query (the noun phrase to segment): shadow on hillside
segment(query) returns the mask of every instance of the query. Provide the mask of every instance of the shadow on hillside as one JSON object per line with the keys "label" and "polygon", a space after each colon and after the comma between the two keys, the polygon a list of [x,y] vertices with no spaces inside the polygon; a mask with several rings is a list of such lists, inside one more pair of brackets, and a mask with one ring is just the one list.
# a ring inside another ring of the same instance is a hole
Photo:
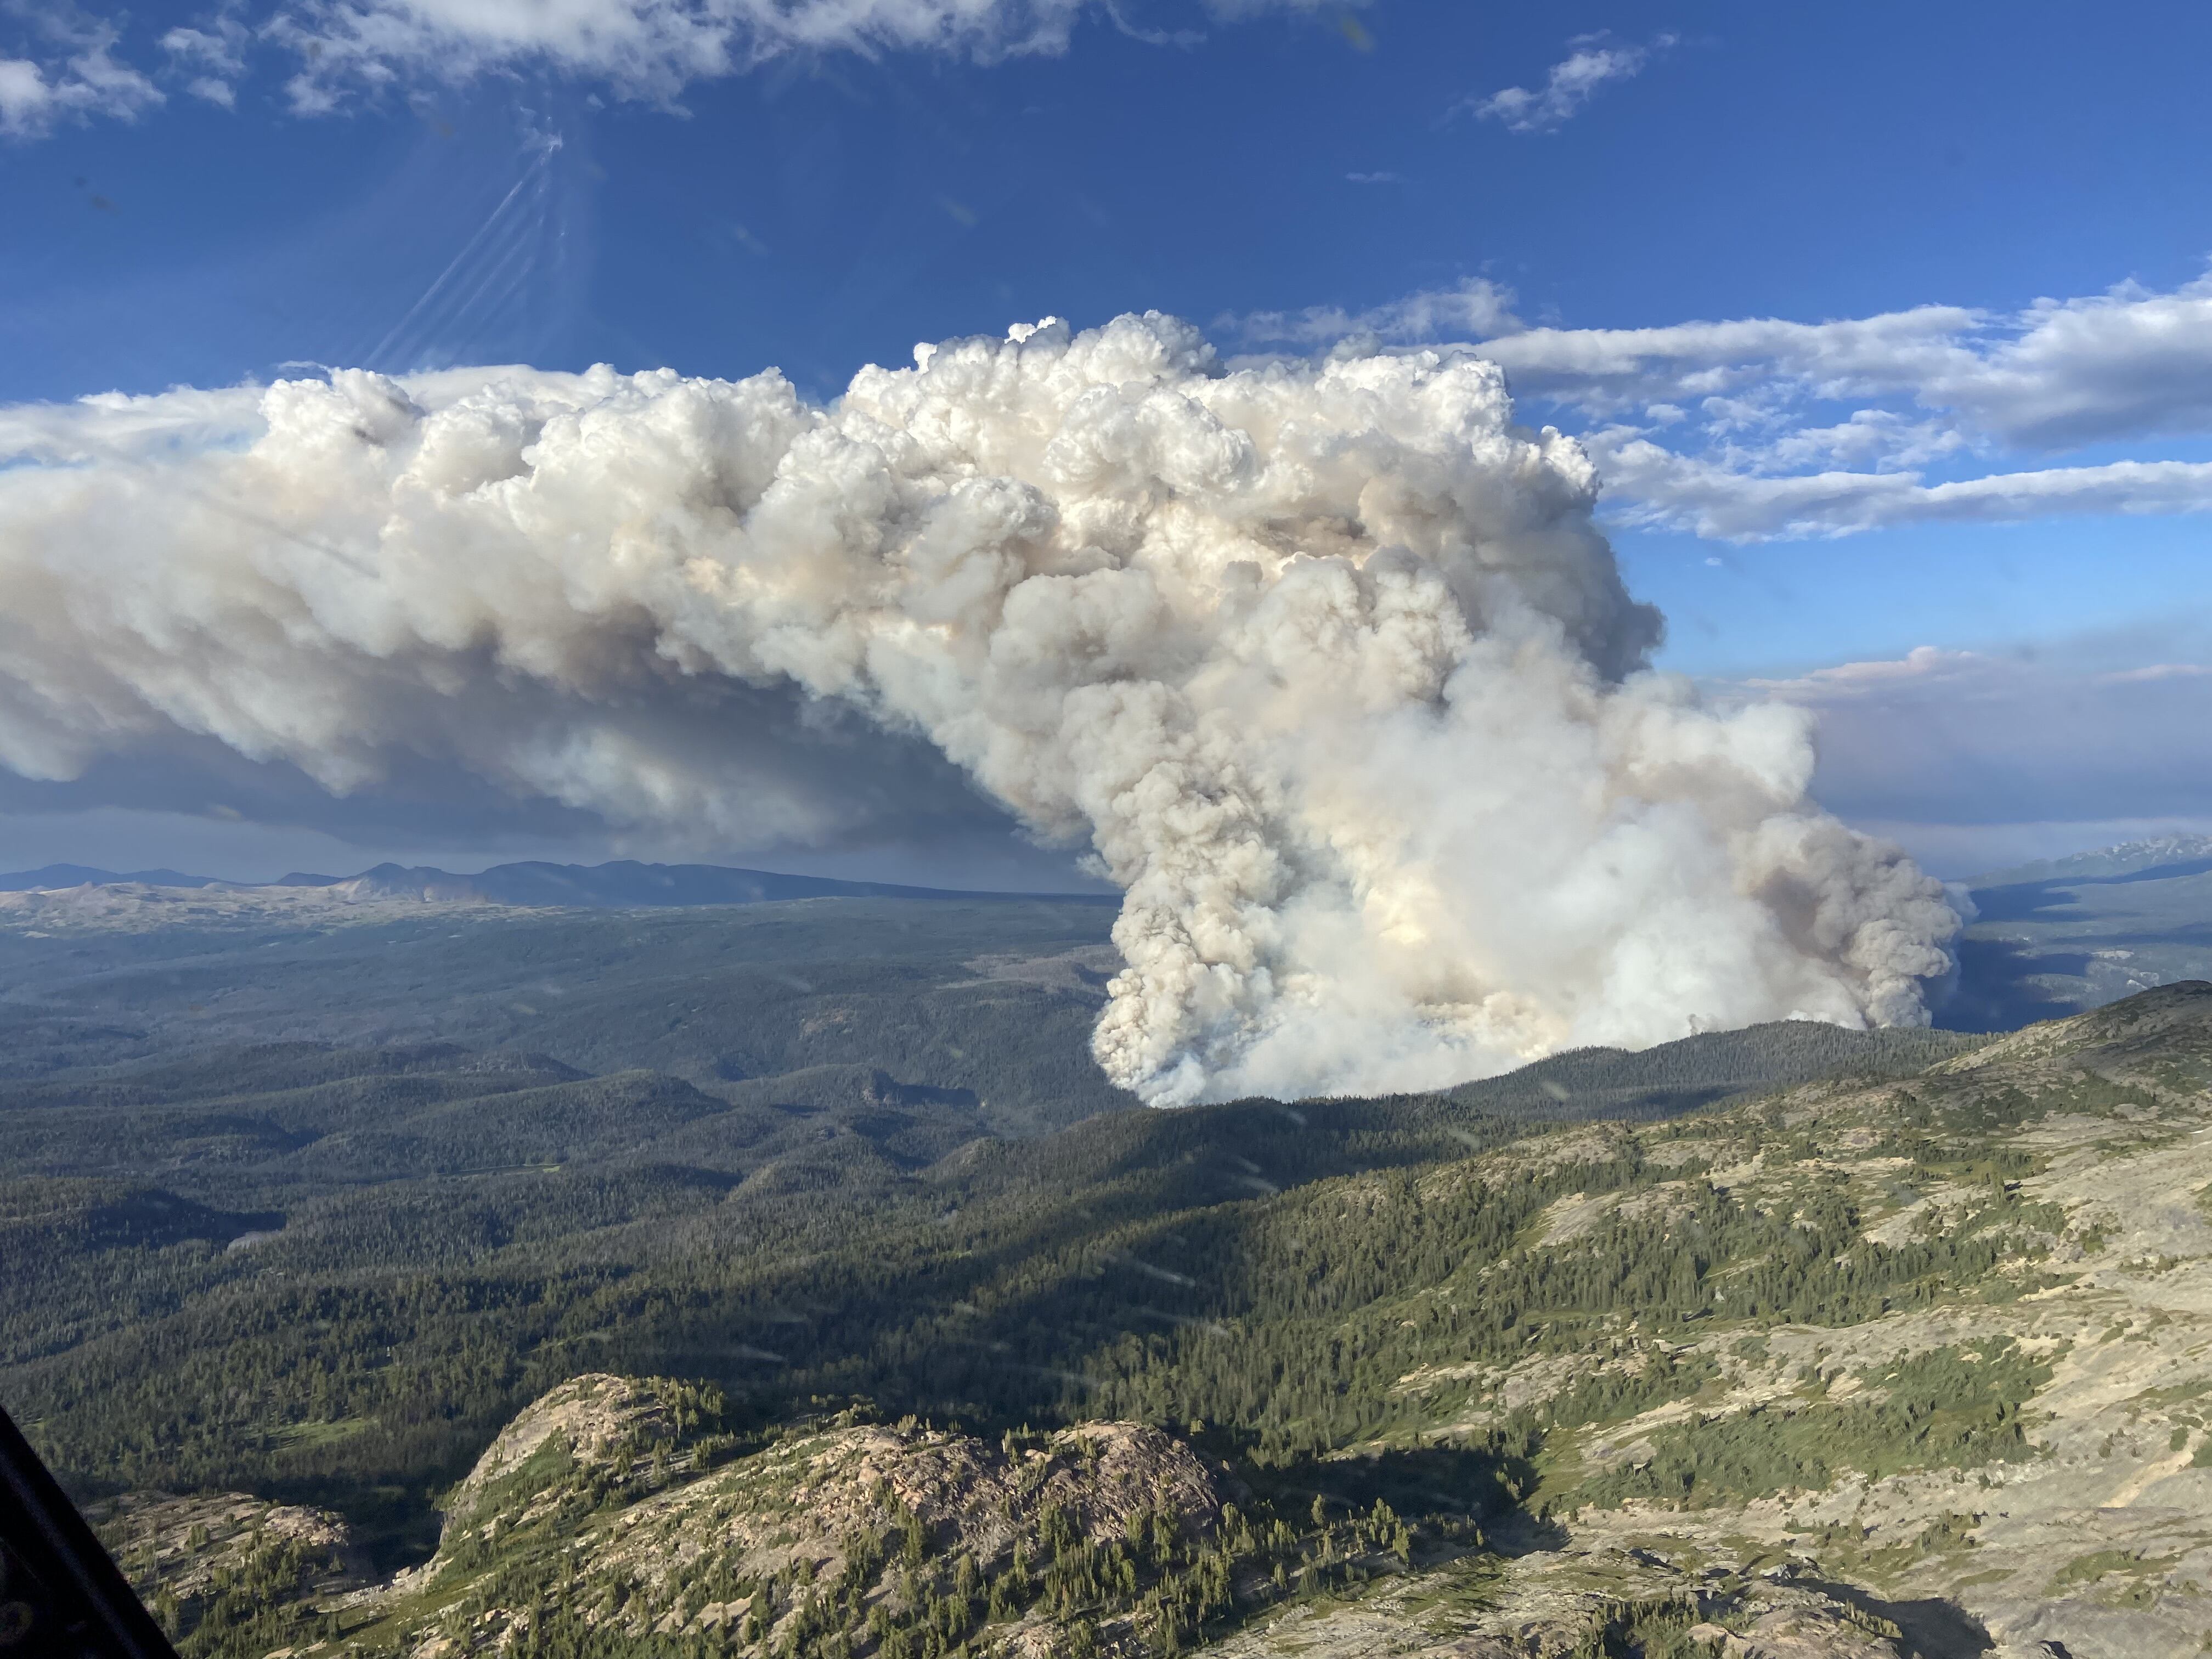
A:
{"label": "shadow on hillside", "polygon": [[1884,1601],[1855,1586],[1808,1578],[1792,1581],[1895,1624],[1911,1649],[1924,1659],[1974,1659],[1994,1650],[1995,1642],[1983,1625],[1954,1602],[1934,1597],[1899,1601]]}
{"label": "shadow on hillside", "polygon": [[2116,885],[2159,880],[2179,878],[2212,873],[2212,857],[2173,863],[2116,875],[2090,878],[2076,884]]}
{"label": "shadow on hillside", "polygon": [[1958,941],[1959,975],[1956,987],[1936,1011],[1935,1023],[1943,1029],[1969,1032],[2008,1031],[2039,1021],[2065,1017],[2082,1011],[2083,1002],[2055,994],[2049,986],[2035,982],[2039,978],[2078,978],[2086,973],[2091,960],[2086,952],[2075,951],[2039,951],[2017,941],[1966,939]]}
{"label": "shadow on hillside", "polygon": [[381,1483],[343,1475],[280,1480],[268,1483],[263,1494],[279,1502],[336,1511],[343,1516],[374,1573],[384,1577],[422,1565],[434,1556],[439,1544],[443,1518],[436,1500],[467,1466],[453,1462],[425,1477],[404,1483]]}
{"label": "shadow on hillside", "polygon": [[1971,895],[1981,921],[2024,921],[2049,919],[2054,913],[2081,902],[2077,889],[2128,886],[2197,877],[2212,872],[2212,858],[2179,861],[2122,873],[2055,878],[1974,888]]}
{"label": "shadow on hillside", "polygon": [[1497,1541],[1510,1553],[1558,1547],[1566,1534],[1556,1523],[1520,1512],[1522,1496],[1534,1486],[1535,1471],[1524,1459],[1468,1447],[1440,1445],[1384,1450],[1376,1453],[1304,1458],[1273,1468],[1245,1467],[1243,1472],[1253,1486],[1277,1501],[1302,1504],[1317,1498],[1332,1512],[1367,1511],[1379,1500],[1410,1519],[1466,1519],[1493,1526],[1511,1517],[1511,1524]]}
{"label": "shadow on hillside", "polygon": [[1979,922],[2051,920],[2057,913],[2079,903],[2075,888],[2089,884],[2075,881],[2038,881],[1975,890],[1971,893]]}
{"label": "shadow on hillside", "polygon": [[1697,1111],[1745,1091],[1734,1081],[1702,1087],[1608,1091],[1595,1098],[1580,1098],[1559,1105],[1555,1111],[1543,1115],[1564,1121],[1600,1120],[1614,1121],[1661,1121]]}

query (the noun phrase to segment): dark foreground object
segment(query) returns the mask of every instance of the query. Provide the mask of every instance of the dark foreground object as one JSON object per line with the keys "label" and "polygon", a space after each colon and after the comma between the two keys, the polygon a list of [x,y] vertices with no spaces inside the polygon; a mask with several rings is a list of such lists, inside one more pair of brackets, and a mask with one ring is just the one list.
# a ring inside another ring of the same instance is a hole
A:
{"label": "dark foreground object", "polygon": [[0,1411],[0,1656],[13,1659],[175,1659],[174,1651],[88,1527],[6,1413]]}

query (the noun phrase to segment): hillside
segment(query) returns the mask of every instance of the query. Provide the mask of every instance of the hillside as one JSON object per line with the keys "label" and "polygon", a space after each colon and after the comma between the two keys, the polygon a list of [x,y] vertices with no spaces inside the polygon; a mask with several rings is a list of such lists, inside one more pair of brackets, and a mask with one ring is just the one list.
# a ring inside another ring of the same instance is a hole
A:
{"label": "hillside", "polygon": [[1541,1531],[1539,1547],[1486,1537],[1479,1495],[1463,1511],[1436,1509],[1409,1525],[1370,1472],[1339,1475],[1330,1491],[1253,1490],[1190,1441],[1138,1423],[1096,1421],[1056,1431],[1008,1430],[994,1441],[916,1422],[875,1423],[850,1410],[748,1439],[718,1431],[718,1397],[665,1379],[591,1375],[560,1386],[515,1419],[452,1492],[437,1553],[419,1569],[379,1583],[363,1578],[339,1517],[233,1498],[124,1500],[95,1509],[112,1541],[190,1650],[417,1654],[726,1653],[1060,1656],[1171,1653],[1205,1644],[1279,1655],[1337,1645],[1351,1620],[1358,1651],[1499,1656],[1532,1651],[1751,1652],[1834,1659],[1896,1659],[1899,1630],[1844,1589],[1771,1572],[1707,1572],[1688,1589],[1661,1563],[1617,1555],[1596,1564]]}
{"label": "hillside", "polygon": [[[79,1285],[76,1328],[15,1326],[0,1390],[82,1491],[236,1493],[194,1502],[295,1506],[345,1546],[278,1557],[271,1523],[233,1575],[265,1586],[251,1619],[170,1589],[196,1653],[244,1654],[335,1638],[364,1650],[665,1651],[848,1653],[1166,1651],[1204,1638],[1239,1655],[1704,1651],[1800,1654],[2193,1654],[2212,1628],[2212,1426],[2202,1354],[2212,1340],[2212,985],[2186,984],[1907,1066],[1875,1066],[1657,1117],[1556,1118],[1483,1111],[1452,1097],[1108,1113],[1037,1139],[979,1138],[869,1183],[778,1156],[730,1182],[652,1188],[672,1164],[579,1149],[571,1164],[298,1201],[273,1237],[219,1246],[278,1185],[266,1173],[167,1210],[58,1176],[40,1224],[82,1215],[48,1284]],[[1090,1480],[1069,1434],[1109,1433],[1178,1475],[1164,1531],[1101,1489],[1068,1498],[1121,1520],[1054,1534],[1018,1493],[1031,1465]],[[582,1389],[661,1425],[538,1433]],[[617,1080],[549,1081],[517,1061],[496,1098]],[[1716,1049],[1716,1068],[1796,1047],[1785,1035]],[[656,1138],[696,1123],[678,1097],[665,1120],[623,1105]],[[173,1573],[158,1539],[137,1547],[149,1587]],[[1695,1050],[1651,1062],[1660,1084],[1686,1076]],[[827,1488],[799,1469],[872,1468]],[[1562,1058],[1619,1077],[1627,1060]],[[62,1103],[6,1112],[11,1131]]]}
{"label": "hillside", "polygon": [[[1015,1264],[1100,1229],[1141,1224],[1362,1170],[1435,1165],[1591,1109],[1555,1079],[1604,1079],[1613,1107],[1649,1117],[1802,1062],[1808,1033],[1781,1025],[1693,1038],[1638,1056],[1587,1050],[1486,1085],[1480,1106],[1452,1097],[1243,1104],[1166,1114],[1121,1107],[1041,1138],[972,1093],[909,1083],[882,1069],[830,1064],[706,1090],[649,1069],[591,1076],[542,1054],[434,1045],[342,1050],[304,1043],[223,1049],[167,1062],[0,1087],[0,1249],[21,1271],[0,1293],[0,1382],[9,1401],[70,1400],[48,1431],[94,1482],[249,1480],[276,1488],[407,1494],[391,1527],[420,1527],[428,1483],[452,1476],[503,1415],[574,1367],[579,1348],[710,1376],[740,1394],[784,1389],[776,1376],[836,1285],[838,1322],[819,1334],[820,1389],[844,1388],[879,1324],[963,1300],[975,1251]],[[1929,1040],[1956,1052],[1960,1038],[1833,1033],[1870,1073],[1916,1071]],[[943,1400],[951,1376],[911,1380],[915,1404]],[[403,1363],[362,1365],[364,1343]],[[1109,1299],[1103,1321],[1125,1324],[1132,1310]],[[1628,1088],[1640,1066],[1657,1087]]]}

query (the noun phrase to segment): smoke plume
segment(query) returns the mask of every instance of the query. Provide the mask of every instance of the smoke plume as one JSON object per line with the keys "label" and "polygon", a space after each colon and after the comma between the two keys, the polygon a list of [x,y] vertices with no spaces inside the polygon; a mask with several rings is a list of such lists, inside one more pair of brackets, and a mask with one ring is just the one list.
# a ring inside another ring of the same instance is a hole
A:
{"label": "smoke plume", "polygon": [[1041,836],[1085,844],[1127,896],[1115,935],[1125,961],[1094,1037],[1106,1073],[1154,1103],[1437,1086],[1582,1043],[1642,1044],[1767,1018],[1915,1024],[1958,923],[1936,883],[1809,803],[1809,717],[1780,703],[1719,711],[1645,664],[1661,620],[1629,597],[1591,514],[1597,479],[1572,441],[1516,428],[1500,372],[1470,357],[1419,352],[1224,369],[1194,329],[1153,313],[1074,335],[1060,322],[917,350],[911,369],[865,368],[831,407],[812,407],[773,370],[742,381],[498,368],[395,380],[368,374],[0,414],[0,764],[60,779],[123,747],[181,730],[301,767],[337,793],[372,787],[395,750],[434,751],[509,788],[634,823],[709,823],[732,836],[804,836],[805,809],[749,787],[747,710],[763,690],[925,737]]}

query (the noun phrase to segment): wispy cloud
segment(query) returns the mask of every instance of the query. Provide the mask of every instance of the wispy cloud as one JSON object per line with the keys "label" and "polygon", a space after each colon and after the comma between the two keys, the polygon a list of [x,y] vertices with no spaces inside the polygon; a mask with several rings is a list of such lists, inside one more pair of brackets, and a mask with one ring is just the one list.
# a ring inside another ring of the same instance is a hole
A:
{"label": "wispy cloud", "polygon": [[113,26],[62,4],[33,14],[30,37],[16,44],[17,55],[0,54],[0,135],[13,138],[40,137],[66,123],[102,118],[132,120],[164,101],[164,95],[148,76],[114,56],[119,35]]}
{"label": "wispy cloud", "polygon": [[1625,331],[1533,329],[1480,348],[1507,368],[1522,396],[1582,418],[1623,520],[1736,539],[1840,534],[1912,520],[2021,520],[2062,514],[2162,514],[2212,509],[2212,463],[2178,459],[2102,459],[2080,465],[2003,465],[2098,445],[2212,436],[2212,276],[2160,293],[2127,283],[2101,295],[2038,302],[2011,314],[1939,305],[1809,325],[1765,319]]}
{"label": "wispy cloud", "polygon": [[[1200,38],[1189,31],[1150,32],[1128,23],[1117,0],[537,0],[532,4],[482,0],[224,0],[212,10],[161,35],[155,75],[118,57],[119,23],[64,10],[40,14],[43,50],[0,38],[0,136],[39,137],[65,119],[137,115],[165,100],[155,77],[208,101],[231,106],[258,52],[289,69],[284,92],[295,112],[316,116],[420,85],[462,83],[488,75],[534,70],[602,85],[621,98],[672,104],[690,86],[805,52],[929,52],[984,61],[1066,52],[1077,21],[1097,14],[1124,32],[1164,46],[1186,46]],[[1205,0],[1200,10],[1224,21],[1267,11],[1312,12],[1321,0]]]}
{"label": "wispy cloud", "polygon": [[1469,278],[1449,289],[1423,290],[1358,313],[1332,306],[1307,307],[1303,309],[1223,315],[1212,325],[1217,331],[1254,344],[1326,346],[1348,340],[1369,339],[1378,344],[1411,344],[1433,341],[1481,339],[1517,330],[1522,325],[1511,310],[1515,297],[1511,290],[1483,278]]}
{"label": "wispy cloud", "polygon": [[2022,522],[2060,516],[2174,514],[2212,510],[2212,463],[2128,461],[2083,466],[1997,472],[1929,484],[1914,473],[1838,472],[1766,477],[1698,457],[1680,455],[1644,441],[1620,441],[1602,432],[1585,439],[1606,477],[1615,521],[1737,541],[1834,537],[1914,522]]}
{"label": "wispy cloud", "polygon": [[[2040,300],[2014,313],[1938,305],[1810,324],[1765,317],[1625,330],[1520,326],[1510,291],[1482,280],[1419,293],[1358,313],[1327,306],[1222,319],[1218,326],[1242,339],[1312,348],[1364,337],[1378,346],[1455,345],[1504,366],[1522,409],[1573,427],[1600,463],[1613,520],[1739,541],[1840,535],[1917,520],[2014,521],[2063,514],[2146,514],[2212,511],[2212,459],[2110,457],[2111,445],[2212,438],[2212,274],[2166,292],[2126,283],[2098,295]],[[2094,446],[2106,450],[2070,465],[2066,455]]]}
{"label": "wispy cloud", "polygon": [[229,109],[236,104],[235,85],[246,71],[246,54],[252,34],[233,5],[200,20],[198,27],[176,27],[163,35],[159,43],[173,72],[183,78],[188,94]]}
{"label": "wispy cloud", "polygon": [[2099,295],[2040,300],[2014,313],[1939,305],[1813,324],[1759,319],[1629,330],[1531,329],[1495,352],[1522,387],[1597,415],[1662,404],[1700,411],[1710,423],[1745,431],[1799,426],[1792,414],[1807,404],[1903,398],[1919,409],[1944,412],[1962,429],[2005,443],[2046,451],[2112,439],[2212,431],[2212,276],[2161,293],[2127,282]]}
{"label": "wispy cloud", "polygon": [[1480,118],[1498,120],[1511,132],[1528,134],[1553,132],[1577,115],[1601,86],[1631,78],[1643,71],[1653,57],[1676,44],[1677,36],[1662,33],[1648,46],[1608,44],[1607,35],[1584,36],[1570,41],[1571,55],[1551,67],[1543,83],[1538,88],[1509,87],[1486,96],[1468,99],[1459,106]]}

